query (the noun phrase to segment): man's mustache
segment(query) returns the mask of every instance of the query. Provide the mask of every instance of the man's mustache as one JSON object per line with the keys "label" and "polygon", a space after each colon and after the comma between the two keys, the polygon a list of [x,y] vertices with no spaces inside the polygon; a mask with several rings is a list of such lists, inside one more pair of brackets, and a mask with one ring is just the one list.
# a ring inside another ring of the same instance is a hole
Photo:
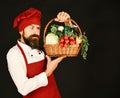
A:
{"label": "man's mustache", "polygon": [[40,36],[35,34],[30,36],[31,37],[38,37],[39,39]]}

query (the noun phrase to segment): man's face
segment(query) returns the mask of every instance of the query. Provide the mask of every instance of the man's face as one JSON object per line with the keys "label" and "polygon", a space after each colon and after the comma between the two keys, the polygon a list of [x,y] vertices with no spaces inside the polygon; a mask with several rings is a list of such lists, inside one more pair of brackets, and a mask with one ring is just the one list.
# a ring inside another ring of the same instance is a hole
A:
{"label": "man's face", "polygon": [[23,31],[23,32],[22,36],[25,43],[30,46],[34,49],[39,49],[40,47],[39,43],[40,39],[40,26],[39,25],[35,25],[34,24],[27,26]]}

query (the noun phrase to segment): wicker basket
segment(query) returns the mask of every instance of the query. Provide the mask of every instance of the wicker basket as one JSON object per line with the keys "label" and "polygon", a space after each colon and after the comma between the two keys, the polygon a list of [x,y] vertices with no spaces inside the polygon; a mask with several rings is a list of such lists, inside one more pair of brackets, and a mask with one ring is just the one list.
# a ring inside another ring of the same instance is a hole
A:
{"label": "wicker basket", "polygon": [[[54,20],[55,19],[51,19],[47,24],[45,27],[44,32],[43,38],[44,42],[44,46],[46,54],[52,57],[56,57],[63,56],[73,57],[77,56],[82,46],[82,43],[78,45],[71,45],[68,47],[60,47],[60,45],[58,44],[53,45],[51,44],[46,44],[45,39],[47,30],[49,26]],[[83,34],[82,33],[81,30],[78,24],[72,19],[71,20],[72,24],[76,25],[78,27],[79,33]]]}

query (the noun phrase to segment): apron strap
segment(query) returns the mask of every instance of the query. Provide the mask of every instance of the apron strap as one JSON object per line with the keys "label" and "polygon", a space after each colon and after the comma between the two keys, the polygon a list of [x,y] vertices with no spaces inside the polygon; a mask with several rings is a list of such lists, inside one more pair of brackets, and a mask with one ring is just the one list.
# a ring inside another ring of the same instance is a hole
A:
{"label": "apron strap", "polygon": [[21,52],[24,58],[26,65],[28,64],[27,59],[23,50],[19,44],[17,42],[17,45]]}

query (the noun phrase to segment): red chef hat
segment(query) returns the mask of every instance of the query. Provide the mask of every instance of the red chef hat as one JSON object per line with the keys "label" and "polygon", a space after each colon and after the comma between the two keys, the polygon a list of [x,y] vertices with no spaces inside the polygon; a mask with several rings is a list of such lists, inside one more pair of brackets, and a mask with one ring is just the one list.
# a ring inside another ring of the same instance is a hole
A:
{"label": "red chef hat", "polygon": [[14,20],[13,26],[14,28],[18,28],[18,31],[22,31],[25,27],[29,25],[34,24],[40,25],[41,23],[40,22],[41,16],[41,12],[38,10],[34,8],[29,8],[29,9],[19,14]]}

